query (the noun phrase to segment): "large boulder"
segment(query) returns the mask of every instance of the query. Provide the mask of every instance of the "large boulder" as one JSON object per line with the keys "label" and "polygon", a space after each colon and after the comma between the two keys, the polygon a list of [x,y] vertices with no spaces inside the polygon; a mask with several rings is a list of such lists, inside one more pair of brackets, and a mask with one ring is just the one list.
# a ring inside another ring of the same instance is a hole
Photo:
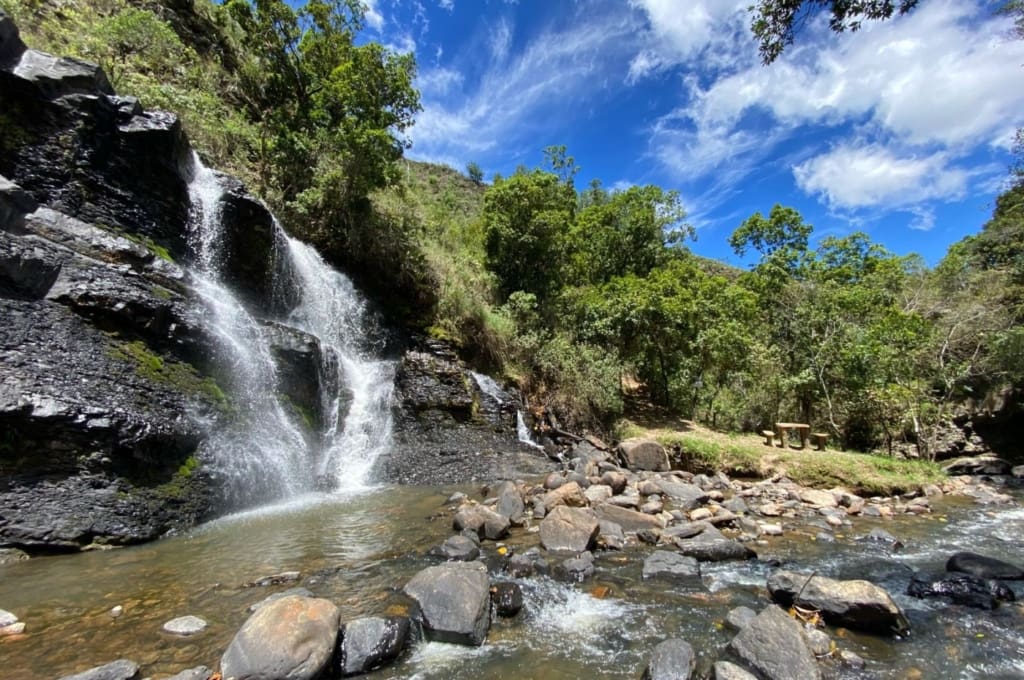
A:
{"label": "large boulder", "polygon": [[340,611],[334,604],[325,599],[289,596],[270,603],[254,612],[234,637],[221,659],[221,672],[223,677],[238,680],[313,680],[323,673],[335,652],[339,628]]}
{"label": "large boulder", "polygon": [[757,617],[743,627],[731,642],[729,648],[741,661],[768,680],[819,680],[822,676],[821,672],[798,623],[777,606],[770,605],[760,612]]}
{"label": "large boulder", "polygon": [[707,493],[697,485],[677,481],[670,479],[660,479],[654,483],[661,493],[673,500],[676,507],[683,511],[690,511],[707,501],[709,497]]}
{"label": "large boulder", "polygon": [[946,565],[946,570],[953,572],[963,572],[984,579],[1019,580],[1024,579],[1024,570],[1006,562],[993,558],[968,552],[959,552],[950,557]]}
{"label": "large boulder", "polygon": [[786,607],[793,605],[808,609],[818,610],[828,623],[880,634],[894,633],[901,634],[908,630],[909,624],[903,612],[884,589],[867,581],[861,580],[840,581],[812,574],[803,574],[779,569],[770,575],[767,582],[767,588],[773,600]]}
{"label": "large boulder", "polygon": [[681,639],[669,639],[663,641],[656,646],[649,662],[642,674],[642,680],[689,680],[696,664],[696,659],[692,645]]}
{"label": "large boulder", "polygon": [[363,674],[397,660],[404,650],[409,639],[411,627],[409,617],[367,617],[350,621],[342,626],[338,643],[338,651],[336,658],[338,675],[345,676]]}
{"label": "large boulder", "polygon": [[593,512],[585,509],[558,506],[541,521],[539,528],[541,545],[548,550],[555,551],[583,552],[593,547],[596,541],[600,531],[599,521]]}
{"label": "large boulder", "polygon": [[490,583],[486,568],[483,564],[459,562],[430,567],[419,572],[405,585],[404,592],[418,604],[419,618],[428,639],[437,641],[476,646],[481,645],[486,637],[490,623]]}
{"label": "large boulder", "polygon": [[554,508],[558,506],[565,505],[575,507],[587,507],[587,499],[580,485],[575,481],[571,481],[546,493],[542,498],[545,509],[550,512]]}
{"label": "large boulder", "polygon": [[632,470],[668,471],[670,467],[668,455],[664,447],[656,441],[643,439],[629,439],[620,443],[617,448],[617,452],[620,458],[627,467]]}
{"label": "large boulder", "polygon": [[471,531],[475,533],[481,538],[486,538],[490,540],[499,540],[508,534],[511,524],[509,518],[494,511],[487,507],[478,505],[465,505],[457,511],[453,519],[453,528],[458,531]]}
{"label": "large boulder", "polygon": [[990,610],[994,609],[1002,602],[1015,601],[1014,592],[1004,584],[994,579],[985,579],[966,573],[927,574],[918,572],[914,574],[908,587],[907,594],[919,598],[937,598],[961,605]]}
{"label": "large boulder", "polygon": [[519,525],[522,521],[525,510],[525,504],[518,488],[514,482],[510,481],[503,481],[492,491],[497,500],[495,508],[497,513],[507,518],[514,524]]}

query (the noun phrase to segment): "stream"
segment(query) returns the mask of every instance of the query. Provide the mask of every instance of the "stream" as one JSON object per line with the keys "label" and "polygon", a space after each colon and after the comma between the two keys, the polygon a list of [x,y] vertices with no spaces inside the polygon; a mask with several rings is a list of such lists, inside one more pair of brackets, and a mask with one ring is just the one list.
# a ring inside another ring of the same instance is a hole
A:
{"label": "stream", "polygon": [[[637,678],[655,644],[667,637],[686,638],[698,653],[698,671],[707,672],[734,634],[723,622],[729,609],[742,605],[758,609],[767,603],[764,583],[775,559],[784,566],[842,578],[868,578],[889,590],[911,620],[912,634],[901,641],[828,628],[838,645],[867,659],[867,672],[836,670],[836,677],[919,678],[1024,678],[1024,630],[1019,602],[988,613],[904,596],[911,569],[940,569],[950,553],[968,549],[1017,563],[1024,538],[1024,512],[1019,505],[984,508],[959,497],[935,498],[933,514],[882,520],[856,519],[851,530],[830,543],[814,539],[814,529],[790,531],[755,546],[762,559],[703,565],[703,588],[641,581],[639,569],[650,547],[598,553],[595,580],[572,586],[543,578],[522,580],[525,608],[516,619],[495,621],[486,643],[479,648],[420,642],[395,665],[374,673],[377,678]],[[54,678],[126,656],[142,664],[144,676],[160,678],[202,663],[212,668],[248,615],[248,607],[271,594],[300,585],[339,604],[344,620],[359,616],[404,613],[407,603],[400,589],[417,571],[438,561],[425,553],[451,533],[447,499],[458,488],[386,487],[347,493],[305,495],[281,504],[232,515],[158,542],[122,549],[37,558],[0,567],[0,606],[17,614],[28,626],[24,638],[0,640],[0,664],[7,678]],[[203,617],[210,627],[191,638],[161,632],[164,621],[188,614]],[[899,551],[855,539],[878,525],[907,544]],[[292,570],[302,572],[297,582],[265,587],[244,587],[260,577]],[[536,534],[517,529],[506,543],[514,552],[536,544]],[[486,542],[484,554],[494,556],[497,544]],[[116,618],[109,612],[120,604],[124,613]]]}

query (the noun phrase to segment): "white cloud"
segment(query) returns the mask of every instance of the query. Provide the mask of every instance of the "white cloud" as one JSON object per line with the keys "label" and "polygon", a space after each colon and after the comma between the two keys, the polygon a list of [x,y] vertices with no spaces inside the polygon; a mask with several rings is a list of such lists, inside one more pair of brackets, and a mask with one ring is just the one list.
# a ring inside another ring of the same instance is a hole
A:
{"label": "white cloud", "polygon": [[451,12],[454,10],[454,0],[439,0],[438,4],[441,8]]}
{"label": "white cloud", "polygon": [[[714,71],[687,79],[680,93],[681,106],[651,126],[650,153],[681,178],[706,177],[727,168],[733,182],[750,173],[784,140],[801,144],[804,150],[829,138],[834,148],[824,154],[818,147],[794,170],[802,188],[836,206],[901,205],[962,195],[975,173],[952,165],[979,145],[1005,146],[1009,131],[1024,120],[1024,41],[1008,40],[1003,19],[993,19],[981,0],[930,0],[906,17],[872,24],[853,34],[834,35],[821,20],[806,26],[796,45],[768,68],[753,59],[756,46],[748,36],[733,72]],[[680,26],[709,25],[711,34],[702,39],[676,40],[680,55],[708,55],[707,45],[714,45],[734,30],[726,11],[735,9],[733,2],[723,2],[716,20],[704,10],[691,19],[663,20],[664,35],[684,35]],[[642,52],[634,58],[631,73],[635,78],[660,68],[654,56]],[[880,167],[859,166],[860,177],[850,179],[839,162],[881,162]],[[665,0],[643,0],[654,22],[652,7],[666,4]]]}
{"label": "white cloud", "polygon": [[377,8],[377,0],[363,0],[363,4],[365,11],[364,17],[366,24],[378,32],[382,30],[384,23],[384,18]]}
{"label": "white cloud", "polygon": [[481,60],[467,69],[477,74],[471,79],[460,80],[441,69],[423,69],[417,83],[422,91],[423,109],[411,134],[414,144],[410,156],[429,159],[458,157],[483,161],[482,153],[501,147],[504,162],[508,162],[518,147],[527,144],[537,148],[551,142],[537,136],[537,130],[551,130],[550,123],[559,120],[571,125],[574,117],[565,112],[581,109],[585,101],[600,96],[600,83],[611,68],[623,69],[630,48],[626,43],[635,33],[635,25],[628,16],[612,14],[588,15],[586,21],[571,22],[566,29],[541,31],[513,54],[508,51],[516,28],[507,22],[499,23],[488,36],[484,52],[474,51],[463,58]]}
{"label": "white cloud", "polygon": [[823,197],[831,207],[845,209],[881,206],[891,207],[908,206],[931,200],[950,200],[965,196],[970,174],[963,169],[951,165],[947,154],[939,152],[925,157],[900,157],[878,144],[861,147],[845,144],[794,167],[793,172],[797,184],[803,191]]}

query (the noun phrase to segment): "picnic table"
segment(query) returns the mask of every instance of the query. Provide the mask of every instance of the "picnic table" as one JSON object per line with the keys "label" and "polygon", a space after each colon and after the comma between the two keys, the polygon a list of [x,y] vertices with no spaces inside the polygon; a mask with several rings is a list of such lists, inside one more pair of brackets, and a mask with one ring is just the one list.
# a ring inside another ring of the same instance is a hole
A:
{"label": "picnic table", "polygon": [[786,445],[788,440],[787,436],[789,432],[796,432],[800,438],[800,448],[806,448],[810,434],[810,424],[796,423],[780,422],[775,424],[775,432],[779,440],[778,446],[783,449]]}

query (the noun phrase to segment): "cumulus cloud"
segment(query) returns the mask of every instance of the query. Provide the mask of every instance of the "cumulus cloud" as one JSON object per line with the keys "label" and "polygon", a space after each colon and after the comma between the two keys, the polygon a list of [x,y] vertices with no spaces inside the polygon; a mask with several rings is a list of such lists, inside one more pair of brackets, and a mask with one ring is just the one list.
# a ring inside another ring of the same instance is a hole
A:
{"label": "cumulus cloud", "polygon": [[377,7],[377,0],[363,0],[365,12],[364,18],[367,25],[377,31],[381,31],[384,25],[384,18]]}
{"label": "cumulus cloud", "polygon": [[964,197],[970,176],[968,172],[951,164],[947,154],[941,152],[922,157],[901,157],[881,145],[856,146],[851,144],[843,144],[825,153],[814,157],[794,167],[793,173],[798,186],[805,192],[821,196],[831,207],[846,209],[882,206],[893,207],[912,205],[930,200],[950,200]]}
{"label": "cumulus cloud", "polygon": [[[650,152],[681,178],[717,172],[724,163],[736,177],[750,172],[783,141],[830,140],[834,147],[794,166],[799,187],[836,207],[891,206],[962,196],[973,174],[953,164],[980,145],[1005,146],[1008,131],[1024,120],[1024,42],[1007,38],[1004,20],[991,18],[984,4],[968,1],[931,0],[903,19],[867,25],[855,34],[833,35],[820,20],[807,26],[799,44],[768,68],[751,58],[755,49],[752,39],[744,43],[749,53],[732,72],[687,80],[680,93],[681,105],[652,126]],[[733,29],[725,9],[716,18],[699,11],[697,19],[676,21],[679,27],[691,22],[711,26],[711,32],[727,36]],[[679,55],[701,53],[701,41],[676,38]],[[635,76],[657,68],[652,55],[634,57]],[[644,0],[644,7],[664,4],[655,0]],[[716,44],[714,36],[703,39],[706,46]],[[665,28],[664,35],[684,35]],[[849,170],[856,167],[857,177],[851,178]]]}

